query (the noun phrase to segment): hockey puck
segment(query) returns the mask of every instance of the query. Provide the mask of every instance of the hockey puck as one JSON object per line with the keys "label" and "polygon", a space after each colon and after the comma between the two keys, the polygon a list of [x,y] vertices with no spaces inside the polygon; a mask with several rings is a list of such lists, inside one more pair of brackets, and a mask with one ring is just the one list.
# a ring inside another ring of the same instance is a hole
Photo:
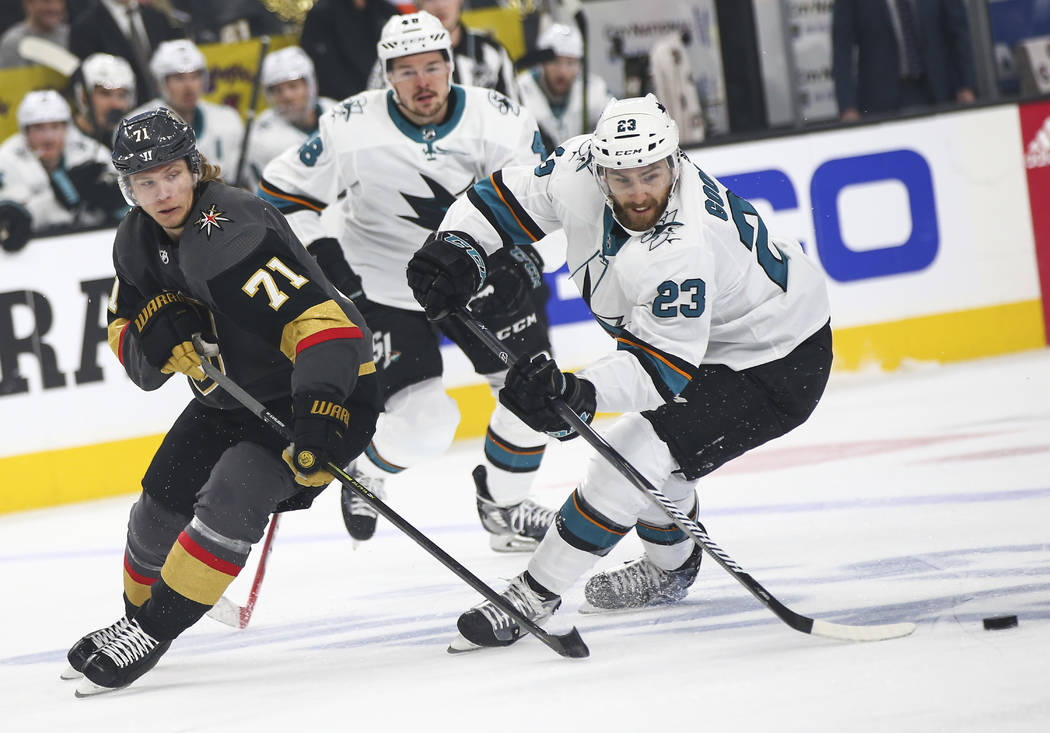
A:
{"label": "hockey puck", "polygon": [[984,618],[982,623],[985,630],[996,630],[1012,628],[1018,626],[1018,617],[1015,615],[1009,615],[1005,616],[1001,616]]}

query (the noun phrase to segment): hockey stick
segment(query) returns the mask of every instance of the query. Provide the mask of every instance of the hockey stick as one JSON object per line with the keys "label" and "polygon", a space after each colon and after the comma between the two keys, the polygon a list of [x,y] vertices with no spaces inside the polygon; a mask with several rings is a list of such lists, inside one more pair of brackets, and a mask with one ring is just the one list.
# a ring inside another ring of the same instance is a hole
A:
{"label": "hockey stick", "polygon": [[81,63],[79,58],[57,43],[35,36],[25,36],[19,42],[17,49],[20,56],[27,60],[50,68],[67,77],[72,77],[74,73]]}
{"label": "hockey stick", "polygon": [[208,616],[215,620],[232,627],[243,629],[248,625],[258,598],[265,572],[268,559],[278,527],[280,519],[280,513],[274,513],[271,518],[267,532],[261,549],[261,553],[258,565],[245,605],[241,606],[228,599],[225,595],[220,597],[218,602],[207,612]]}
{"label": "hockey stick", "polygon": [[[560,635],[550,634],[520,612],[512,605],[393,510],[364,486],[334,463],[328,462],[323,468],[333,475],[342,485],[350,489],[392,524],[399,529],[479,593],[557,653],[565,657],[580,658],[589,656],[589,650],[575,627],[565,634]],[[291,430],[276,416],[267,410],[265,406],[218,369],[205,357],[217,354],[215,346],[205,343],[197,333],[193,338],[194,347],[201,357],[203,371],[237,401],[262,420],[290,443],[294,440]]]}
{"label": "hockey stick", "polygon": [[263,35],[260,40],[261,43],[257,69],[253,81],[249,107],[246,113],[245,128],[241,143],[237,165],[233,182],[234,186],[241,186],[247,150],[256,115],[256,111],[262,76],[262,66],[272,41],[268,35]]}
{"label": "hockey stick", "polygon": [[[571,426],[604,458],[633,485],[648,496],[652,502],[718,564],[737,580],[758,600],[792,628],[803,633],[849,641],[875,641],[907,636],[915,631],[916,625],[910,622],[867,626],[842,624],[814,619],[797,613],[788,608],[773,596],[710,538],[704,528],[688,517],[584,421],[562,400],[557,399],[552,402],[553,411]],[[492,333],[487,327],[475,320],[465,306],[452,311],[503,363],[512,364],[516,359]]]}

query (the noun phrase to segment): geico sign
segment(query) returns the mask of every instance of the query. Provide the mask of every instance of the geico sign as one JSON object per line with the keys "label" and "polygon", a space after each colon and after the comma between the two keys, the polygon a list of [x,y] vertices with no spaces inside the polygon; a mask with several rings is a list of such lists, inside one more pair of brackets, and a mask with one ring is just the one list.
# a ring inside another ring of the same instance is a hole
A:
{"label": "geico sign", "polygon": [[[921,270],[934,262],[939,246],[939,233],[932,176],[928,163],[918,152],[911,150],[896,150],[828,160],[816,169],[809,184],[816,251],[810,250],[833,280],[843,282],[882,277]],[[911,231],[906,241],[890,243],[883,247],[867,247],[862,251],[850,249],[843,238],[838,196],[848,186],[885,181],[898,181],[907,192],[908,211],[893,210],[884,212],[886,217],[903,217],[911,214]],[[765,200],[775,212],[797,209],[799,205],[795,185],[783,170],[772,169],[718,177],[721,182],[739,196],[749,200]]]}

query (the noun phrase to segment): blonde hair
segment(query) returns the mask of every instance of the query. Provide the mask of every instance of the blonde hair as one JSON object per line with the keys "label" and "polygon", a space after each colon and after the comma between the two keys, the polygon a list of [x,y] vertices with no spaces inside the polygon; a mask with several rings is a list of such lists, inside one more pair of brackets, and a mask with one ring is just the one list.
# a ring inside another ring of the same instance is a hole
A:
{"label": "blonde hair", "polygon": [[198,181],[198,185],[204,183],[211,181],[217,181],[222,182],[220,166],[211,163],[207,161],[203,154],[199,154],[200,162],[200,172]]}

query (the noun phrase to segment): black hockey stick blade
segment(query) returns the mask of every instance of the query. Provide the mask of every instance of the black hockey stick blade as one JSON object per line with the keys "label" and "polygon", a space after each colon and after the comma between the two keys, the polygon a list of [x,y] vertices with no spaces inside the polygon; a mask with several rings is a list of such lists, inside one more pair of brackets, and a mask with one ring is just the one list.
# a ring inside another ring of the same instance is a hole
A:
{"label": "black hockey stick blade", "polygon": [[[709,537],[703,527],[688,517],[589,425],[578,416],[563,400],[557,399],[551,403],[556,413],[579,433],[587,443],[637,489],[643,493],[683,532],[709,556],[739,582],[758,600],[789,626],[802,633],[848,641],[873,641],[891,639],[909,635],[917,629],[914,623],[906,622],[873,626],[839,624],[815,619],[797,613],[786,607],[741,567]],[[460,306],[452,313],[504,363],[510,365],[517,359],[489,329],[475,319],[468,309]]]}
{"label": "black hockey stick blade", "polygon": [[[562,656],[572,658],[582,658],[589,656],[589,650],[575,627],[563,635],[551,634],[529,619],[461,564],[377,497],[367,488],[337,465],[329,462],[325,467],[341,484],[351,490],[385,518],[480,594],[495,605],[543,643]],[[228,393],[287,440],[291,443],[293,436],[290,429],[260,402],[225,374],[215,367],[208,358],[201,358],[203,372]],[[205,343],[198,333],[192,337],[195,349],[202,357],[216,354],[215,346]]]}

